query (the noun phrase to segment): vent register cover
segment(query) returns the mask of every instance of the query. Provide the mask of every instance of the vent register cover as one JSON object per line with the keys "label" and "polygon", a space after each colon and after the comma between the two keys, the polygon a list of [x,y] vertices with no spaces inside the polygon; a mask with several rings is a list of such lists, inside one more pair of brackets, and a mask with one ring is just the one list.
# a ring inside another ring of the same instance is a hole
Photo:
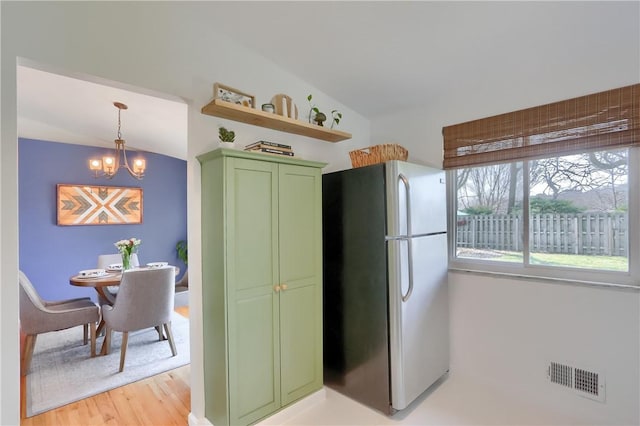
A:
{"label": "vent register cover", "polygon": [[596,400],[601,402],[605,402],[605,383],[604,376],[598,373],[578,368],[568,365],[554,362],[550,362],[547,374],[551,383],[555,383],[571,389],[576,393],[584,397]]}

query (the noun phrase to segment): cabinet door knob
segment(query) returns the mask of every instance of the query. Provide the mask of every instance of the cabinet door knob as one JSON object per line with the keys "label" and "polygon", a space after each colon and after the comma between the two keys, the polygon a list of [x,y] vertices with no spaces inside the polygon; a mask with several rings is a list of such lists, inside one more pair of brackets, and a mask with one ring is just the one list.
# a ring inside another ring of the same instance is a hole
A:
{"label": "cabinet door knob", "polygon": [[287,289],[288,288],[287,284],[281,284],[281,288],[283,291]]}
{"label": "cabinet door knob", "polygon": [[281,286],[279,285],[275,285],[274,288],[275,292],[279,292],[281,290]]}

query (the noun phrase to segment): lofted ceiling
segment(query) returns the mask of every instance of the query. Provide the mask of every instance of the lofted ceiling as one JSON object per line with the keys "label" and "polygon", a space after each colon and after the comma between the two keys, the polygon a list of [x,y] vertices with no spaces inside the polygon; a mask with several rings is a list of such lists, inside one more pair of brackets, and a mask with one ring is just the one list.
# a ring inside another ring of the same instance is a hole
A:
{"label": "lofted ceiling", "polygon": [[89,81],[24,66],[17,66],[17,89],[18,133],[19,137],[110,148],[115,148],[114,140],[117,136],[118,110],[113,104],[114,100],[123,103],[129,107],[121,112],[121,134],[128,149],[156,152],[182,159],[187,158],[187,105],[175,99],[169,99],[153,94],[144,94],[113,82],[99,81]]}
{"label": "lofted ceiling", "polygon": [[516,1],[440,1],[419,1],[339,2],[252,2],[250,15],[245,2],[225,3],[225,15],[242,16],[243,29],[238,31],[234,20],[216,22],[216,28],[252,50],[259,52],[370,119],[450,98],[464,98],[476,93],[491,93],[497,97],[513,95],[513,91],[526,86],[543,87],[551,81],[571,82],[578,73],[596,76],[610,69],[624,51],[637,56],[640,33],[640,8],[638,2]]}
{"label": "lofted ceiling", "polygon": [[[521,87],[543,87],[551,81],[570,84],[577,73],[586,73],[594,81],[614,63],[625,49],[637,49],[640,23],[638,2],[426,2],[414,1],[360,2],[305,2],[195,2],[211,14],[195,8],[181,15],[210,36],[221,33],[299,76],[323,92],[370,119],[452,98],[459,99],[477,91],[497,97],[510,95]],[[84,81],[19,66],[18,75],[18,128],[19,136],[111,147],[116,134],[117,112],[111,101],[118,100],[130,106],[122,115],[122,133],[129,147],[162,153],[186,159],[186,106],[175,100],[134,92],[115,85]],[[242,31],[236,19],[210,21],[214,15],[242,17]],[[185,120],[166,120],[183,115]]]}

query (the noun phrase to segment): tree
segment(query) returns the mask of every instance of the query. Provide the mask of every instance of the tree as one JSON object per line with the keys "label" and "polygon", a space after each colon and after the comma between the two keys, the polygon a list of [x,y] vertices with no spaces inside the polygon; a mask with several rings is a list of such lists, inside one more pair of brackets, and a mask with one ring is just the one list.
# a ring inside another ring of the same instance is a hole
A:
{"label": "tree", "polygon": [[515,213],[516,204],[516,200],[517,190],[519,182],[521,182],[520,173],[522,170],[522,162],[514,162],[510,164],[509,193],[507,207],[507,213],[511,214]]}
{"label": "tree", "polygon": [[[575,207],[582,204],[592,209],[609,210],[619,210],[626,205],[623,186],[627,181],[627,149],[616,150],[567,155],[559,157],[533,160],[528,163],[530,196],[545,195],[554,200],[561,200],[563,195],[572,195]],[[457,185],[458,207],[461,211],[466,211],[470,208],[479,208],[499,214],[515,214],[521,206],[523,162],[513,162],[511,163],[461,169],[457,173]]]}
{"label": "tree", "polygon": [[532,161],[530,167],[530,184],[531,188],[538,187],[542,194],[549,195],[556,200],[562,191],[583,191],[588,185],[588,181],[590,178],[592,167],[589,161],[588,162],[584,153],[580,155],[576,155],[535,160]]}
{"label": "tree", "polygon": [[579,213],[585,210],[576,206],[570,201],[544,198],[540,196],[530,198],[530,212],[535,214],[558,213]]}
{"label": "tree", "polygon": [[458,195],[458,203],[462,211],[471,208],[481,208],[485,210],[489,210],[495,213],[505,213],[509,211],[508,205],[510,201],[511,185],[517,185],[517,176],[515,179],[511,164],[498,164],[487,166],[470,168],[459,170],[457,175]]}
{"label": "tree", "polygon": [[473,207],[468,207],[461,211],[470,215],[488,215],[493,214],[493,210],[489,207],[481,206],[477,206]]}
{"label": "tree", "polygon": [[530,163],[530,185],[533,193],[538,193],[551,196],[555,201],[563,193],[569,192],[586,193],[592,191],[600,200],[600,210],[617,210],[625,201],[625,197],[621,196],[620,186],[627,181],[627,149],[620,150],[602,151],[571,155],[554,158],[535,160]]}
{"label": "tree", "polygon": [[606,177],[602,180],[611,191],[607,191],[611,198],[606,200],[602,191],[600,198],[603,205],[609,205],[612,207],[607,209],[616,210],[626,209],[626,197],[622,196],[620,186],[627,182],[628,164],[628,150],[622,150],[598,152],[593,152],[589,154],[590,162]]}

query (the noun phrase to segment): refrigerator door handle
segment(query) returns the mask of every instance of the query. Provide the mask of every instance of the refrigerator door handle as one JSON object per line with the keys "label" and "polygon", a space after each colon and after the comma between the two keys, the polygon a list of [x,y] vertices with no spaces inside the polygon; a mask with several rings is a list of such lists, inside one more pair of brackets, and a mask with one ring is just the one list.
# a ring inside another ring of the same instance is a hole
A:
{"label": "refrigerator door handle", "polygon": [[412,294],[413,288],[413,259],[412,252],[411,209],[410,186],[408,178],[404,174],[400,173],[398,175],[398,180],[404,184],[405,190],[405,204],[406,219],[408,251],[408,270],[409,286],[406,294],[402,296],[402,301],[407,302]]}
{"label": "refrigerator door handle", "polygon": [[412,244],[412,238],[408,237],[407,239],[408,267],[408,274],[409,286],[406,294],[401,296],[403,302],[407,302],[412,294],[413,288],[413,267]]}
{"label": "refrigerator door handle", "polygon": [[411,225],[411,207],[410,190],[410,186],[408,178],[403,174],[399,172],[398,179],[404,184],[406,197],[405,198],[405,207],[407,234],[405,235],[412,236]]}

